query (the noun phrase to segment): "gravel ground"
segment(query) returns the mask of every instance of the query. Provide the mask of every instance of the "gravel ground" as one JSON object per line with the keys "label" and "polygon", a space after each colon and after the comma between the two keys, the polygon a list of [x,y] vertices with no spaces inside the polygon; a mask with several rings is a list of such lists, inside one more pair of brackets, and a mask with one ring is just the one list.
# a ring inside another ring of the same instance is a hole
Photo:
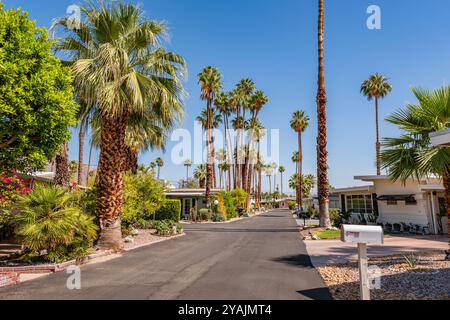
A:
{"label": "gravel ground", "polygon": [[[442,252],[429,252],[414,255],[418,261],[416,269],[410,270],[407,265],[403,256],[395,256],[371,258],[369,262],[369,266],[377,266],[381,271],[381,288],[377,290],[371,290],[372,300],[450,300],[450,261],[444,261],[445,254]],[[348,263],[346,264],[336,264],[318,268],[318,270],[332,294],[334,299],[339,300],[359,300],[359,275],[357,263]]]}
{"label": "gravel ground", "polygon": [[149,230],[139,230],[138,229],[139,233],[137,236],[133,236],[134,240],[133,242],[125,243],[124,244],[124,249],[127,250],[134,249],[132,248],[138,247],[160,241],[169,238],[167,237],[163,237],[156,235],[156,230],[152,229],[147,229]]}

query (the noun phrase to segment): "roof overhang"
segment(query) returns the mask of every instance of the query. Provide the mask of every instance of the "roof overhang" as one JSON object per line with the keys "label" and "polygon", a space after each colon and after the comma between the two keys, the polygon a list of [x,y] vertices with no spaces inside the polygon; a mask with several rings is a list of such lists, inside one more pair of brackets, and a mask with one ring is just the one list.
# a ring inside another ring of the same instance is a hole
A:
{"label": "roof overhang", "polygon": [[437,132],[430,134],[431,141],[432,145],[437,146],[441,146],[450,147],[450,129],[448,129],[446,130]]}
{"label": "roof overhang", "polygon": [[410,200],[415,201],[415,199],[414,194],[408,194],[404,195],[381,195],[377,197],[377,200],[380,201],[403,201]]}
{"label": "roof overhang", "polygon": [[421,185],[419,186],[422,191],[445,191],[445,187],[441,184],[428,184],[426,185]]}

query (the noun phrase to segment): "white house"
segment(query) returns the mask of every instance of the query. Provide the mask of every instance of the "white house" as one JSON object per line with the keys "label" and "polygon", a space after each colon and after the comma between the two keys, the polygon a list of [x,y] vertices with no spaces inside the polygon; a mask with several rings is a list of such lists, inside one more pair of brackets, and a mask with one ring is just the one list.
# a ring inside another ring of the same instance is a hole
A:
{"label": "white house", "polygon": [[445,207],[445,202],[444,187],[441,180],[437,178],[424,178],[419,181],[412,179],[408,179],[405,184],[401,181],[394,182],[387,176],[358,176],[354,179],[366,182],[370,182],[370,185],[356,187],[335,189],[332,194],[339,195],[341,211],[347,211],[352,210],[355,216],[363,213],[367,217],[379,215],[378,223],[386,224],[387,223],[394,224],[419,226],[426,229],[430,234],[448,233],[447,218]]}
{"label": "white house", "polygon": [[435,146],[445,146],[450,147],[450,129],[446,130],[433,133],[430,135],[431,139],[431,143]]}

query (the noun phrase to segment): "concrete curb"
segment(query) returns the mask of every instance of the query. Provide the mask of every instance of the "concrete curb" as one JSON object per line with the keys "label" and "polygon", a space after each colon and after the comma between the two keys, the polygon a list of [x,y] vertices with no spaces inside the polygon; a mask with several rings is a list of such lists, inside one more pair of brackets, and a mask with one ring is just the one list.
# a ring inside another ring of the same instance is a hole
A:
{"label": "concrete curb", "polygon": [[144,244],[130,248],[125,249],[122,251],[127,252],[128,252],[145,247],[148,247],[158,243],[165,242],[170,240],[174,240],[185,236],[186,234],[187,233],[184,233],[174,236],[160,239],[156,241],[150,243]]}

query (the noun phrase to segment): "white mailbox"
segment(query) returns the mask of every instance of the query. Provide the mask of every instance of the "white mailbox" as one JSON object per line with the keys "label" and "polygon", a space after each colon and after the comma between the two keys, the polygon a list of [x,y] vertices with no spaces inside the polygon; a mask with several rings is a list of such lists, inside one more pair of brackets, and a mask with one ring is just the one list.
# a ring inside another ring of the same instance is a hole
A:
{"label": "white mailbox", "polygon": [[384,244],[384,234],[383,230],[381,226],[373,226],[351,225],[343,225],[341,228],[341,241],[348,243],[371,244],[380,245]]}

